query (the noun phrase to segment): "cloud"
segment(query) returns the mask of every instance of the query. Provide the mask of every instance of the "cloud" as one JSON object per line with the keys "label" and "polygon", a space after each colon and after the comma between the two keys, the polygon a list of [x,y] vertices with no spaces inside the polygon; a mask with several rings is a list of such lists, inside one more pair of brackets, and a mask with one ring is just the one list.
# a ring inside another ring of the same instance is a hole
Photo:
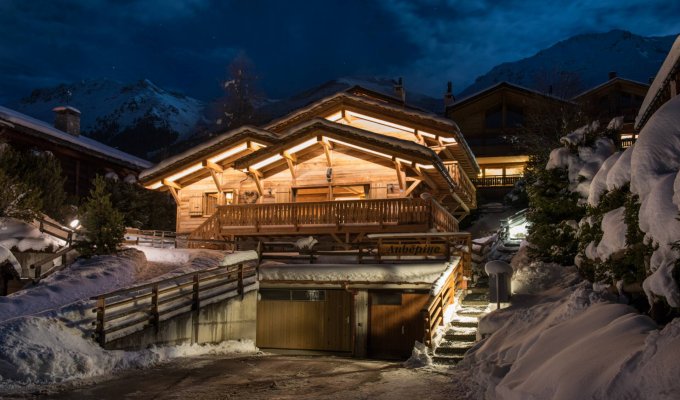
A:
{"label": "cloud", "polygon": [[443,90],[445,80],[452,80],[458,91],[499,63],[529,57],[539,50],[576,34],[608,31],[615,28],[631,30],[641,35],[665,35],[680,32],[680,21],[673,16],[680,14],[680,1],[621,0],[604,0],[595,2],[587,0],[520,0],[490,1],[450,0],[446,1],[426,0],[415,2],[404,0],[384,0],[380,3],[399,23],[400,27],[414,44],[422,47],[424,56],[412,63],[406,75],[427,91],[437,93]]}

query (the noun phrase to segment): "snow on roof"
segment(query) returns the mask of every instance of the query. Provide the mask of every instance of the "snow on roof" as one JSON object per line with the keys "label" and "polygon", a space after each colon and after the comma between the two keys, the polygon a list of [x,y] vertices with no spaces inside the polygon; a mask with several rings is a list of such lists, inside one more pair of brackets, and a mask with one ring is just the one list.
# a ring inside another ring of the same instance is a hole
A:
{"label": "snow on roof", "polygon": [[520,90],[528,92],[548,98],[561,102],[568,103],[569,101],[559,97],[549,94],[548,94],[523,86],[506,81],[501,81],[492,86],[486,88],[457,100],[456,102],[446,108],[454,108],[458,106],[463,103],[473,99],[473,98],[481,95],[495,90],[503,86],[506,86]]}
{"label": "snow on roof", "polygon": [[458,258],[451,262],[427,262],[400,264],[287,264],[270,261],[265,262],[260,265],[259,277],[261,281],[312,281],[322,283],[365,283],[386,284],[397,283],[426,284],[436,286],[434,283],[443,282],[459,262]]}
{"label": "snow on roof", "polygon": [[15,126],[20,126],[48,136],[54,141],[61,143],[66,143],[81,150],[85,150],[90,154],[99,157],[117,161],[128,167],[136,169],[143,169],[151,167],[153,164],[148,161],[139,158],[117,149],[110,147],[90,138],[83,136],[74,136],[55,128],[46,122],[38,120],[16,111],[0,106],[0,121],[4,120],[11,123]]}
{"label": "snow on roof", "polygon": [[653,112],[652,108],[656,100],[661,94],[666,86],[669,82],[669,78],[672,72],[678,68],[680,63],[680,34],[676,39],[667,56],[650,87],[640,109],[635,121],[635,130],[641,130],[643,125],[645,124]]}
{"label": "snow on roof", "polygon": [[235,142],[244,138],[251,137],[257,138],[267,142],[273,143],[278,141],[278,136],[265,130],[250,126],[244,126],[242,127],[228,131],[214,138],[185,151],[162,161],[153,167],[141,172],[139,176],[140,179],[148,179],[151,177],[156,176],[162,173],[207,155],[218,150],[224,146]]}

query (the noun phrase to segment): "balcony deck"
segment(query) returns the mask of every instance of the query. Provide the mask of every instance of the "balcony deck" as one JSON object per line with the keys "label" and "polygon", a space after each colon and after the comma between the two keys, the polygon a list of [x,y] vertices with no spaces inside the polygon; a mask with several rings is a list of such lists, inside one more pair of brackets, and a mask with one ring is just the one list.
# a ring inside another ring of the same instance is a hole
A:
{"label": "balcony deck", "polygon": [[321,234],[372,233],[424,232],[434,229],[441,232],[458,232],[458,221],[443,207],[433,200],[399,198],[392,199],[336,201],[297,203],[248,204],[219,206],[216,212],[189,236],[190,239],[217,240],[242,236],[310,235]]}

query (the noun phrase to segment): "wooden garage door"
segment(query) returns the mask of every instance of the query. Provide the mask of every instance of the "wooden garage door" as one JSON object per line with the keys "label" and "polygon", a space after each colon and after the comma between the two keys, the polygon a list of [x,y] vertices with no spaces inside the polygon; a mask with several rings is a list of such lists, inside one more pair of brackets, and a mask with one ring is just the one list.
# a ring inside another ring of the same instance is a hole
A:
{"label": "wooden garage door", "polygon": [[421,311],[426,305],[429,299],[429,293],[406,293],[390,291],[372,291],[370,295],[370,320],[368,348],[370,357],[381,358],[408,358],[411,354],[415,341],[423,341],[424,329]]}
{"label": "wooden garage door", "polygon": [[347,352],[351,352],[351,297],[350,293],[340,290],[261,289],[257,313],[257,346],[263,348],[293,349]]}

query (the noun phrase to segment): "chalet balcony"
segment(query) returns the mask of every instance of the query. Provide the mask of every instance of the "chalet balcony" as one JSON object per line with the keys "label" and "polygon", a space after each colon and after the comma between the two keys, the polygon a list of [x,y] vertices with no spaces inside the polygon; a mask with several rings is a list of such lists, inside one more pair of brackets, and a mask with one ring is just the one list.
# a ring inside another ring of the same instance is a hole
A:
{"label": "chalet balcony", "polygon": [[190,235],[189,239],[200,240],[221,240],[240,236],[293,235],[307,235],[364,233],[427,232],[433,229],[442,232],[458,232],[458,221],[442,206],[432,199],[397,198],[393,199],[335,201],[295,203],[249,204],[219,206],[216,212]]}
{"label": "chalet balcony", "polygon": [[506,176],[491,176],[476,178],[472,180],[476,187],[480,188],[499,187],[511,187],[515,185],[523,177],[520,175],[508,175]]}

